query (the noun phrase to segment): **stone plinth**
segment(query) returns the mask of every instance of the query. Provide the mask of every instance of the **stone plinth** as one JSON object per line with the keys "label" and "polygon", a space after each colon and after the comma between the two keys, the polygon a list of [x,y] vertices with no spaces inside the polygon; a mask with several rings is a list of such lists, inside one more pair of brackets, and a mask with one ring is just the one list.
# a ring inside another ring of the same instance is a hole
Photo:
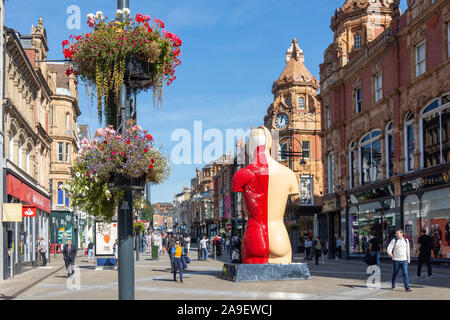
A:
{"label": "stone plinth", "polygon": [[304,263],[278,264],[234,264],[228,263],[223,266],[221,278],[237,282],[263,281],[280,280],[310,280],[311,276],[309,270],[308,265]]}

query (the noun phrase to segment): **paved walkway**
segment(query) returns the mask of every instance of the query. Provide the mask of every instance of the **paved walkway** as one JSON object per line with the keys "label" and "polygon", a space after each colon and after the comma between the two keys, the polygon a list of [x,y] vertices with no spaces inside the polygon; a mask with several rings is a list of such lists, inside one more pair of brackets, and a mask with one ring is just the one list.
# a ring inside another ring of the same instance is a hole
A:
{"label": "paved walkway", "polygon": [[[310,260],[308,264],[313,280],[255,282],[247,283],[237,283],[221,279],[220,274],[224,259],[204,261],[197,261],[197,252],[194,247],[190,254],[192,261],[184,275],[184,283],[173,282],[169,266],[169,258],[165,254],[158,260],[153,260],[148,256],[141,254],[140,261],[135,262],[135,298],[156,300],[160,299],[191,300],[275,299],[290,300],[328,299],[337,300],[380,299],[450,299],[450,269],[442,267],[434,267],[433,279],[415,278],[416,266],[412,265],[409,269],[412,292],[408,293],[404,291],[401,275],[399,276],[397,290],[390,290],[390,280],[393,266],[389,263],[383,263],[381,267],[381,289],[368,289],[366,284],[368,276],[364,262],[352,260],[332,260],[324,259],[325,264],[314,265]],[[117,270],[100,270],[87,261],[87,256],[77,257],[76,265],[79,284],[66,279],[62,260],[53,260],[47,269],[38,268],[8,280],[0,282],[0,299],[14,298],[24,300],[55,299],[80,300],[117,299]],[[294,262],[303,262],[302,257],[294,256]]]}

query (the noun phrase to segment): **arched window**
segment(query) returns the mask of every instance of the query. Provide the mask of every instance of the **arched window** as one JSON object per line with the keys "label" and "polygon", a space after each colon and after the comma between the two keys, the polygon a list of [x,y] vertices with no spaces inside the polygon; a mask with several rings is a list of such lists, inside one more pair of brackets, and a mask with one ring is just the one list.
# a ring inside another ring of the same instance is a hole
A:
{"label": "arched window", "polygon": [[9,136],[9,159],[10,161],[14,161],[14,137],[15,135],[13,131],[11,129]]}
{"label": "arched window", "polygon": [[360,33],[356,33],[354,36],[354,49],[360,49],[362,46],[362,37]]}
{"label": "arched window", "polygon": [[393,123],[392,121],[387,125],[386,130],[385,136],[386,158],[386,177],[389,178],[393,176],[394,174],[393,166],[394,154],[393,130]]}
{"label": "arched window", "polygon": [[414,117],[413,113],[410,112],[406,115],[404,128],[405,144],[405,166],[406,172],[411,172],[414,168],[414,153],[415,149],[414,126]]}
{"label": "arched window", "polygon": [[31,149],[28,145],[26,153],[26,170],[27,174],[30,174],[31,169],[30,166],[30,155]]}
{"label": "arched window", "polygon": [[66,129],[69,129],[69,125],[70,115],[68,114],[66,114]]}
{"label": "arched window", "polygon": [[354,188],[355,187],[356,167],[356,154],[355,143],[356,142],[352,141],[349,146],[349,184],[350,188]]}
{"label": "arched window", "polygon": [[421,166],[425,168],[445,163],[450,160],[450,93],[440,98],[435,100],[426,107],[423,110],[420,117],[421,157]]}
{"label": "arched window", "polygon": [[380,179],[381,163],[381,147],[380,142],[381,130],[375,130],[370,133],[365,135],[360,141],[359,146],[360,162],[360,184],[363,185],[369,183],[374,182]]}
{"label": "arched window", "polygon": [[62,189],[63,184],[64,183],[60,182],[58,184],[58,200],[57,204],[60,205],[64,205],[64,191]]}
{"label": "arched window", "polygon": [[288,143],[287,141],[285,142],[283,142],[280,147],[280,161],[284,161],[287,160]]}
{"label": "arched window", "polygon": [[23,169],[23,143],[20,139],[19,141],[18,148],[18,164],[19,168]]}

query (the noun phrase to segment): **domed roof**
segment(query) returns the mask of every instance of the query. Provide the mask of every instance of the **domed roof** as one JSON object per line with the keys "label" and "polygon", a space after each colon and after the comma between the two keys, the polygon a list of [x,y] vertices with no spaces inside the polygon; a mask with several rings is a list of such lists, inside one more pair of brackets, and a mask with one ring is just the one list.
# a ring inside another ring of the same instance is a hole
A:
{"label": "domed roof", "polygon": [[286,56],[286,61],[287,65],[278,79],[274,81],[273,87],[273,91],[278,89],[281,86],[286,84],[299,85],[310,85],[318,88],[318,82],[316,78],[311,74],[304,64],[304,57],[303,52],[300,48],[296,39],[294,38],[290,47],[287,51]]}

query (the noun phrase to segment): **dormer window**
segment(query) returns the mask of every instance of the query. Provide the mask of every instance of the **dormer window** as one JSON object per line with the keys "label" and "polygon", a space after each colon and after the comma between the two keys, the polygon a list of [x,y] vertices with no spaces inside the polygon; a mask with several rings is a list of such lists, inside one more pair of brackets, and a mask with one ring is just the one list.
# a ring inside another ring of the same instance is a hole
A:
{"label": "dormer window", "polygon": [[298,106],[300,109],[304,109],[305,107],[305,99],[303,97],[299,97],[298,100]]}
{"label": "dormer window", "polygon": [[360,33],[356,33],[354,36],[354,49],[360,49],[362,46],[362,37]]}

